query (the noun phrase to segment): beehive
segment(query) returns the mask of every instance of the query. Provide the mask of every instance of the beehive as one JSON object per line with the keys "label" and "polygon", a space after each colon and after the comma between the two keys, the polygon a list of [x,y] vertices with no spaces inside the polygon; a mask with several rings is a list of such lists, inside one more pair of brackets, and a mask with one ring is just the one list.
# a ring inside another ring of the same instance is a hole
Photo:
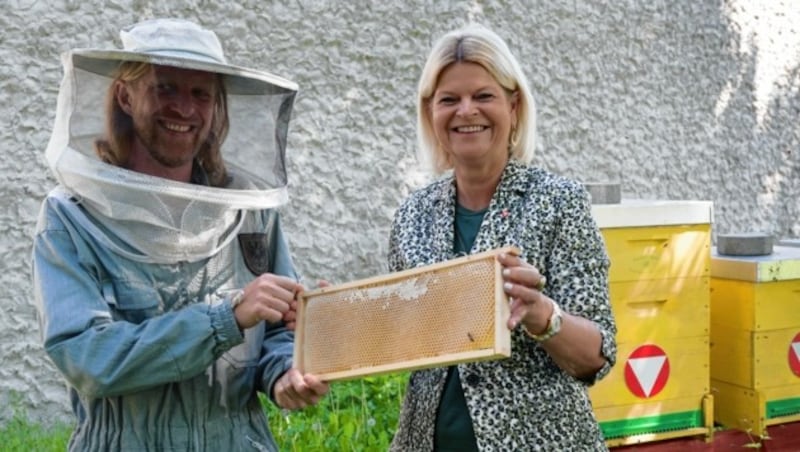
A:
{"label": "beehive", "polygon": [[302,295],[299,300],[294,356],[295,365],[304,373],[312,373],[327,381],[343,380],[371,375],[449,365],[462,362],[505,358],[511,356],[510,333],[506,325],[509,314],[508,301],[502,287],[501,267],[495,256],[502,252],[518,254],[518,249],[509,247],[463,257],[431,265],[311,291]]}
{"label": "beehive", "polygon": [[720,255],[715,249],[712,255],[711,306],[711,381],[715,396],[715,418],[720,424],[766,437],[768,426],[800,420],[800,314],[796,306],[800,300],[800,247],[775,246],[772,254],[763,256],[734,256]]}
{"label": "beehive", "polygon": [[704,201],[640,200],[624,200],[618,205],[593,205],[593,215],[603,235],[611,263],[609,274],[610,300],[617,324],[618,361],[608,376],[589,389],[594,409],[609,446],[661,440],[683,436],[704,435],[709,439],[713,432],[713,398],[710,393],[709,370],[709,294],[712,203]]}

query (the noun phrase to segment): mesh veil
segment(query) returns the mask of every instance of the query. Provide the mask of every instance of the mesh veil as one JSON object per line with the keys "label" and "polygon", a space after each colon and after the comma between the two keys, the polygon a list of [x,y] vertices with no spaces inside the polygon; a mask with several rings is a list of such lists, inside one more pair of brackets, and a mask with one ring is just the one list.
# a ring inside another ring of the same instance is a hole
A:
{"label": "mesh veil", "polygon": [[105,98],[113,78],[109,75],[93,71],[90,65],[82,63],[98,56],[98,51],[77,51],[63,54],[64,75],[60,89],[54,128],[46,152],[47,162],[60,184],[79,200],[91,218],[82,219],[88,229],[121,255],[143,262],[168,263],[179,261],[195,261],[212,255],[236,236],[245,210],[272,208],[282,205],[288,200],[285,158],[287,132],[296,90],[294,83],[268,74],[225,65],[205,64],[183,64],[180,59],[166,60],[152,59],[146,62],[222,73],[228,93],[227,100],[230,128],[221,150],[230,181],[224,188],[178,182],[124,169],[103,162],[95,151],[94,142],[105,135]]}

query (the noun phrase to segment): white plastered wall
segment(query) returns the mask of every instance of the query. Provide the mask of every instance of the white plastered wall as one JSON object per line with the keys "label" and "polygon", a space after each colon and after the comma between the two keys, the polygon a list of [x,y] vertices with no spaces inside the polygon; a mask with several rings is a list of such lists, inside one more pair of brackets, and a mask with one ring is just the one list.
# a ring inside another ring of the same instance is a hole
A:
{"label": "white plastered wall", "polygon": [[529,75],[539,107],[539,144],[536,164],[587,182],[620,182],[625,198],[713,200],[715,207],[714,233],[765,231],[780,237],[800,237],[800,24],[800,9],[794,1],[546,1],[542,0],[448,1],[183,0],[178,2],[147,0],[1,0],[3,13],[0,17],[0,154],[0,192],[5,206],[0,210],[0,287],[5,288],[0,313],[0,421],[10,418],[16,406],[35,420],[69,419],[63,382],[41,351],[35,311],[31,304],[30,245],[40,201],[53,184],[42,157],[51,129],[61,71],[58,53],[73,47],[117,47],[119,27],[152,16],[177,16],[192,19],[216,30],[231,62],[265,69],[295,80],[301,86],[290,131],[289,151],[291,202],[284,208],[285,224],[298,266],[308,283],[323,278],[337,283],[386,272],[387,234],[393,211],[404,196],[427,180],[415,162],[414,97],[418,75],[432,41],[442,33],[472,20],[489,25],[505,38]]}

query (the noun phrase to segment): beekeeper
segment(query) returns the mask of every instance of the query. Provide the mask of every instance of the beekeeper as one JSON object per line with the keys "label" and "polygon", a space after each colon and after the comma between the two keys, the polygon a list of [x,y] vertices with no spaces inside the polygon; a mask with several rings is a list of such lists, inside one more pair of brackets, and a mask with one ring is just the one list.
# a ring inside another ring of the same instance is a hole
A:
{"label": "beekeeper", "polygon": [[36,230],[31,266],[45,352],[65,378],[77,423],[69,444],[69,450],[277,450],[259,398],[261,392],[283,409],[297,409],[317,403],[330,387],[312,375],[302,375],[292,364],[296,295],[305,289],[298,281],[276,208],[287,201],[285,155],[287,130],[297,86],[281,77],[228,64],[215,33],[183,19],[153,19],[121,30],[122,50],[78,49],[63,54],[64,72],[53,133],[46,151],[46,161],[59,183],[44,200]]}

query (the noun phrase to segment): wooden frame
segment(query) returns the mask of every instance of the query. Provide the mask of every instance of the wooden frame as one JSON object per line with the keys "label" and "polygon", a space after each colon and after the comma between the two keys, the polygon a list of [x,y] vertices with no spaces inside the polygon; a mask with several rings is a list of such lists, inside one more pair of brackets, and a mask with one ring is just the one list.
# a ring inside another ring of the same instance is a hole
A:
{"label": "wooden frame", "polygon": [[505,247],[430,265],[310,291],[299,296],[294,351],[294,364],[301,372],[314,374],[326,381],[346,380],[365,376],[451,365],[466,362],[507,358],[511,353],[510,332],[506,325],[510,314],[507,296],[503,289],[502,267],[495,257],[501,253],[520,254],[516,247]]}

